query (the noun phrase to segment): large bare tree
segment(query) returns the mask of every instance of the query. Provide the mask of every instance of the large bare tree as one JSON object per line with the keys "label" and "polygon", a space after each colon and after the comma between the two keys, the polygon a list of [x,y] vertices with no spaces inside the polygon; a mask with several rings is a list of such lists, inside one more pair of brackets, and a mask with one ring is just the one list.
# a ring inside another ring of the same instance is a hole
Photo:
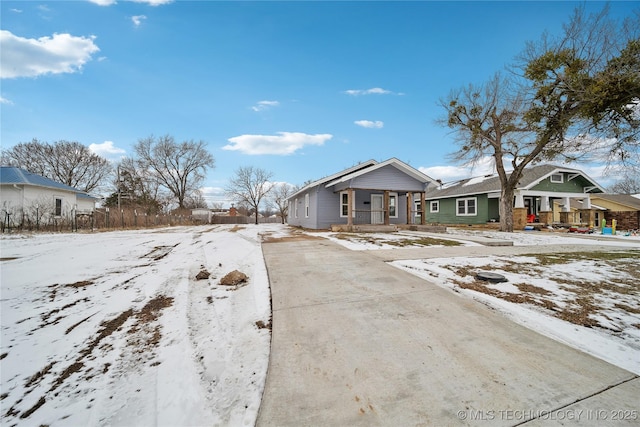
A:
{"label": "large bare tree", "polygon": [[172,136],[166,135],[158,138],[152,136],[139,140],[134,147],[134,151],[137,157],[138,167],[150,171],[159,184],[170,192],[175,198],[180,209],[185,208],[185,199],[200,187],[205,177],[207,169],[215,167],[215,161],[212,155],[207,151],[205,142],[201,141],[196,142],[192,140],[177,143]]}
{"label": "large bare tree", "polygon": [[282,224],[284,224],[288,215],[288,197],[290,196],[298,190],[298,187],[292,185],[287,183],[277,183],[273,188],[268,201],[269,205],[273,207],[277,212],[281,219]]}
{"label": "large bare tree", "polygon": [[108,160],[90,151],[88,147],[76,141],[59,141],[50,143],[34,139],[30,142],[24,142],[2,151],[2,164],[21,168],[88,193],[101,189],[107,185],[112,171],[112,167]]}
{"label": "large bare tree", "polygon": [[271,192],[275,185],[270,180],[274,174],[263,169],[250,166],[244,167],[240,167],[236,170],[233,178],[231,178],[225,189],[226,194],[232,199],[240,205],[245,204],[249,206],[255,213],[255,224],[258,224],[258,215],[260,203]]}
{"label": "large bare tree", "polygon": [[[513,73],[505,77],[497,75],[484,85],[472,85],[455,91],[439,102],[447,114],[438,122],[453,129],[460,147],[451,157],[460,162],[475,163],[487,156],[492,156],[501,184],[500,215],[500,230],[513,231],[513,207],[514,193],[524,170],[529,164],[561,157],[572,160],[582,157],[602,145],[602,136],[613,137],[614,144],[608,148],[613,153],[627,153],[637,147],[637,134],[640,123],[638,112],[640,101],[640,47],[633,24],[618,25],[608,17],[608,8],[597,14],[586,16],[583,9],[578,9],[560,38],[554,39],[544,35],[540,42],[529,44],[520,58],[520,75]],[[508,173],[504,165],[509,162],[512,170]]]}

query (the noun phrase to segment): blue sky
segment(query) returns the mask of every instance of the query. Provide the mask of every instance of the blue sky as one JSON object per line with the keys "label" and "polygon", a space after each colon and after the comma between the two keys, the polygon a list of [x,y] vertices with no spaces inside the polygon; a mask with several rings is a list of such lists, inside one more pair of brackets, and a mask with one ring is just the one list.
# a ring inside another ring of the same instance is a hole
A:
{"label": "blue sky", "polygon": [[[433,123],[444,112],[436,103],[452,90],[470,83],[481,83],[512,62],[528,40],[538,40],[544,30],[557,35],[579,2],[249,2],[140,0],[134,1],[1,1],[2,78],[0,82],[1,140],[3,149],[34,138],[50,142],[61,140],[79,141],[112,161],[131,154],[131,146],[140,138],[170,134],[178,140],[204,140],[217,164],[208,174],[204,189],[209,201],[223,201],[221,190],[239,166],[256,166],[272,172],[274,180],[296,184],[320,178],[369,159],[382,160],[395,157],[444,182],[488,172],[449,163],[445,156],[455,149],[450,131]],[[637,2],[613,2],[610,9],[614,17],[630,16]],[[582,165],[586,172],[605,186],[614,178],[601,176],[601,165]],[[587,11],[601,10],[604,2],[586,2]]]}

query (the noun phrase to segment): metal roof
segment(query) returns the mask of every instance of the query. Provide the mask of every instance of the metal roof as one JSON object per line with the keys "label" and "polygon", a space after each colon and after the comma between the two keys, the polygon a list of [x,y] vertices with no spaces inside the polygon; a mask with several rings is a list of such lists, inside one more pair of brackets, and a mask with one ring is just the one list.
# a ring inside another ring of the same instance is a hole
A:
{"label": "metal roof", "polygon": [[0,184],[5,185],[29,185],[50,188],[82,194],[87,194],[75,188],[52,180],[17,167],[2,166],[0,169]]}

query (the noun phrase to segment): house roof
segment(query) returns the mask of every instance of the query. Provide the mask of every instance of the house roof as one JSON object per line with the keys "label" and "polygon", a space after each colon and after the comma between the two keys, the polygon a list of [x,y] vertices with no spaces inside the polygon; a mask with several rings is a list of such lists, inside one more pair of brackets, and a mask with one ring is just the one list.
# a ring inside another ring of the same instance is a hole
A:
{"label": "house roof", "polygon": [[611,194],[597,194],[597,197],[601,199],[617,203],[621,205],[629,207],[635,210],[640,210],[640,197],[633,195]]}
{"label": "house roof", "polygon": [[2,166],[0,169],[0,184],[5,185],[29,185],[43,187],[72,192],[80,194],[87,194],[75,188],[52,180],[17,167]]}
{"label": "house roof", "polygon": [[312,182],[302,188],[287,198],[290,199],[310,189],[336,179],[340,177],[357,171],[363,169],[370,167],[378,163],[374,160],[368,160],[368,161],[361,163],[337,173],[320,179]]}
{"label": "house roof", "polygon": [[365,174],[390,165],[419,181],[425,183],[430,182],[435,184],[437,182],[425,174],[419,171],[396,158],[391,158],[381,163],[376,162],[374,165],[354,171],[350,173],[342,175],[336,179],[327,183],[324,187],[329,187],[339,183],[344,182]]}
{"label": "house roof", "polygon": [[[426,198],[437,198],[498,192],[501,190],[500,180],[497,174],[481,176],[465,179],[445,184],[439,188],[427,192]],[[603,188],[583,172],[579,170],[555,165],[544,164],[531,167],[525,169],[517,187],[518,190],[525,190],[530,189],[554,173],[565,172],[577,174],[581,175],[592,184],[594,188],[604,192]]]}
{"label": "house roof", "polygon": [[300,194],[305,192],[309,189],[322,185],[329,187],[339,183],[347,181],[354,178],[371,172],[386,166],[392,166],[398,169],[417,180],[425,183],[430,182],[435,184],[437,181],[396,158],[391,158],[383,162],[378,162],[374,160],[369,160],[339,172],[316,181],[312,182],[287,198],[291,199]]}

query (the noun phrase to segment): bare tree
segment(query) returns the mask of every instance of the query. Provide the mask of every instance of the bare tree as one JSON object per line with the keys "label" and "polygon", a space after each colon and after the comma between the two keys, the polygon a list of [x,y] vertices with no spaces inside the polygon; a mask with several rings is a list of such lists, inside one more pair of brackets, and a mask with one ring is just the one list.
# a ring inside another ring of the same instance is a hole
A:
{"label": "bare tree", "polygon": [[640,194],[640,177],[628,175],[623,178],[608,188],[609,192],[616,194]]}
{"label": "bare tree", "polygon": [[90,151],[89,148],[78,142],[61,140],[52,144],[34,139],[30,142],[20,143],[2,152],[2,164],[21,168],[88,193],[98,190],[106,186],[113,168],[108,160]]}
{"label": "bare tree", "polygon": [[277,213],[281,218],[282,225],[286,220],[288,213],[288,197],[290,196],[298,190],[298,187],[292,185],[287,183],[280,183],[275,185],[272,191],[268,202],[277,212]]}
{"label": "bare tree", "polygon": [[235,172],[235,176],[229,182],[225,190],[227,195],[240,205],[247,204],[255,213],[255,224],[258,224],[258,215],[260,203],[270,193],[274,186],[270,181],[273,175],[272,173],[260,168],[250,166],[246,167],[239,167]]}
{"label": "bare tree", "polygon": [[139,168],[151,171],[159,184],[167,189],[175,198],[180,209],[185,208],[185,198],[200,187],[208,168],[214,168],[215,162],[213,156],[206,150],[204,142],[185,141],[177,144],[172,136],[166,135],[158,138],[152,136],[139,140],[134,148]]}
{"label": "bare tree", "polygon": [[[487,156],[492,156],[501,184],[500,215],[500,230],[513,231],[513,203],[515,190],[526,166],[533,163],[562,157],[573,160],[591,151],[601,140],[587,134],[615,136],[617,142],[613,150],[623,153],[633,146],[633,135],[637,135],[640,124],[636,109],[640,102],[639,55],[637,40],[629,39],[628,27],[616,27],[607,17],[608,9],[586,18],[582,9],[578,9],[569,24],[565,26],[564,35],[555,41],[545,36],[539,44],[529,44],[521,59],[522,75],[512,74],[508,79],[497,75],[484,85],[470,86],[453,92],[439,103],[447,112],[438,122],[453,129],[460,147],[451,157],[460,162],[477,162]],[[513,169],[509,174],[505,169],[504,162],[510,162]]]}

